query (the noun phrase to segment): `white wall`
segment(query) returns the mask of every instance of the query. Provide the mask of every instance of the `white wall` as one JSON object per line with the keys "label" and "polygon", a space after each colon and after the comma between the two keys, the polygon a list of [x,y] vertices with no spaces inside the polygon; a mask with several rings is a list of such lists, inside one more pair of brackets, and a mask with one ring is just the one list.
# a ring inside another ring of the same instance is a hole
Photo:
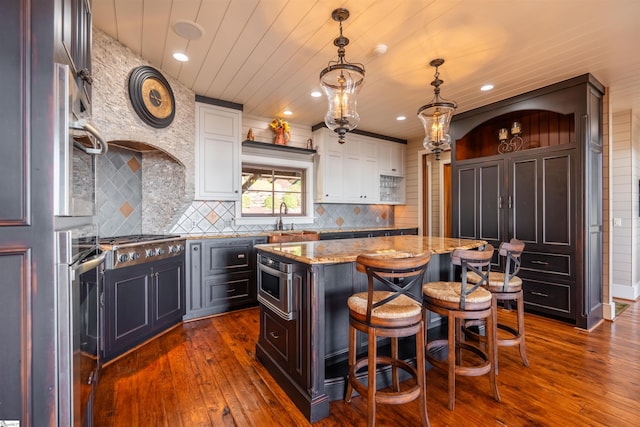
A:
{"label": "white wall", "polygon": [[612,297],[634,300],[640,296],[640,289],[637,258],[640,253],[638,246],[639,242],[640,222],[639,202],[640,156],[639,126],[640,119],[629,110],[616,113],[612,115],[612,205],[612,259],[611,270],[612,286]]}

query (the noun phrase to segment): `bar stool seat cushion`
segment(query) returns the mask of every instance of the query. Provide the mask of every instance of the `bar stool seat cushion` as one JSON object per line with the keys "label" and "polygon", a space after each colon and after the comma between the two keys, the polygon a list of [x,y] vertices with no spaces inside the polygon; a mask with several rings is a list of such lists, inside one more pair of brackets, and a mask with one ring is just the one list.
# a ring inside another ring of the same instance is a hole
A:
{"label": "bar stool seat cushion", "polygon": [[[378,307],[372,309],[372,318],[391,319],[407,318],[421,315],[422,311],[422,305],[406,295],[401,295],[396,298]],[[347,302],[349,309],[358,314],[364,316],[367,314],[367,304],[368,292],[360,292],[349,297]],[[373,296],[373,302],[376,303],[394,294],[388,291],[374,291]]]}
{"label": "bar stool seat cushion", "polygon": [[[488,290],[495,292],[503,292],[505,274],[500,272],[489,272],[489,279]],[[522,280],[516,276],[512,276],[508,283],[508,287],[506,292],[519,292],[522,288]],[[468,272],[467,279],[469,283],[477,283],[481,280],[479,275],[474,272]]]}
{"label": "bar stool seat cushion", "polygon": [[[442,282],[430,282],[427,284],[423,285],[423,294],[428,297],[438,300],[454,303],[459,303],[461,297],[460,293],[461,289],[461,282]],[[470,304],[480,304],[490,302],[492,298],[491,292],[481,287],[480,287],[466,296],[466,302]],[[467,288],[471,288],[473,285],[467,285]]]}

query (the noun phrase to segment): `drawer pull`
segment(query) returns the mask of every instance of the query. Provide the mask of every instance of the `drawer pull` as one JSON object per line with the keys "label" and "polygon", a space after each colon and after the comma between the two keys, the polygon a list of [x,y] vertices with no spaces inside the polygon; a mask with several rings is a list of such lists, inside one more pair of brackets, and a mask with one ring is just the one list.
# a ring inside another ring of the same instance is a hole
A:
{"label": "drawer pull", "polygon": [[549,263],[547,262],[535,260],[532,260],[531,262],[532,264],[545,265],[549,265]]}
{"label": "drawer pull", "polygon": [[531,291],[530,293],[533,295],[544,297],[549,297],[549,295],[547,294],[542,293],[538,292]]}
{"label": "drawer pull", "polygon": [[235,288],[231,289],[229,289],[225,292],[229,293],[233,293],[235,292]]}
{"label": "drawer pull", "polygon": [[243,259],[245,258],[245,254],[241,253],[243,254],[238,254],[237,258],[239,259]]}
{"label": "drawer pull", "polygon": [[280,337],[280,335],[276,332],[270,332],[269,335],[274,339],[279,339]]}

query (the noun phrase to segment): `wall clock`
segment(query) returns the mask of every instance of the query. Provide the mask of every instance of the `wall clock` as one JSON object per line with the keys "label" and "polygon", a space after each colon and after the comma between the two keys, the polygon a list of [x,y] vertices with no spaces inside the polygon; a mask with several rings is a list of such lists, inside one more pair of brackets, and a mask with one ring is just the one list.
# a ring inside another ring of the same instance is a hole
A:
{"label": "wall clock", "polygon": [[141,66],[132,70],[129,79],[129,96],[133,107],[135,111],[142,120],[149,125],[156,128],[164,128],[171,124],[175,115],[175,101],[173,92],[168,82],[159,71],[149,66]]}

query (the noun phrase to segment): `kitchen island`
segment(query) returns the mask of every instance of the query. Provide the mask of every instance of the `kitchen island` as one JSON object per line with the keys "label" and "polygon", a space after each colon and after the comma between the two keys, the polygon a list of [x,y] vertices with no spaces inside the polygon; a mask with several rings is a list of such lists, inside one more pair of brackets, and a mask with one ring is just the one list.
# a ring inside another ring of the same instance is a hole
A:
{"label": "kitchen island", "polygon": [[[427,281],[446,280],[451,277],[449,254],[456,248],[471,249],[484,246],[486,241],[451,238],[414,236],[412,235],[258,245],[258,294],[264,294],[260,304],[260,333],[255,354],[310,422],[314,422],[329,415],[329,401],[343,398],[347,369],[349,313],[346,301],[351,294],[367,290],[366,275],[356,271],[355,260],[360,253],[375,253],[388,257],[411,256],[431,252],[432,256],[427,273]],[[274,265],[287,272],[286,277],[280,276],[280,289],[273,292],[272,286],[267,296],[261,288],[261,283],[273,282]],[[358,335],[358,348],[366,352],[366,337]],[[386,372],[380,372],[379,384],[384,388]],[[407,359],[412,357],[410,349],[406,354]],[[278,299],[285,300],[286,304],[278,304]],[[437,323],[428,321],[430,328]],[[260,266],[271,265],[267,269]]]}

